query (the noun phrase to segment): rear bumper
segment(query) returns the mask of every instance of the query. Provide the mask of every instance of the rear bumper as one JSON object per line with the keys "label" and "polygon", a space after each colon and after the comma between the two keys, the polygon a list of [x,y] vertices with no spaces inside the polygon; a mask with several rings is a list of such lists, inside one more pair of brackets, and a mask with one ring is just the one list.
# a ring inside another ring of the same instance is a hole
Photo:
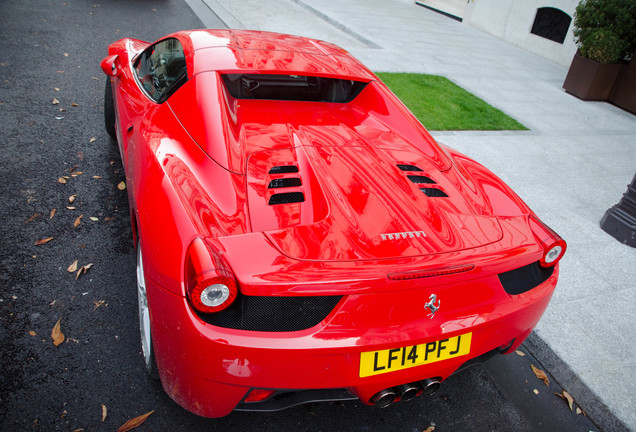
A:
{"label": "rear bumper", "polygon": [[[468,361],[506,345],[508,351],[515,350],[532,330],[545,310],[554,290],[558,275],[557,271],[539,286],[523,294],[512,296],[505,293],[496,276],[459,284],[414,289],[406,292],[365,294],[345,296],[328,317],[316,326],[306,330],[291,332],[259,332],[227,329],[208,325],[193,313],[185,298],[173,294],[147,278],[147,284],[154,348],[161,379],[165,391],[184,408],[201,416],[218,417],[226,415],[236,408],[252,388],[298,390],[332,389],[344,399],[348,393],[367,403],[380,390],[433,377],[445,379]],[[360,353],[430,343],[468,333],[472,335],[469,353],[455,358],[360,378]],[[442,300],[440,309],[432,319],[423,307],[432,291]],[[250,406],[244,403],[237,408],[245,411]]]}

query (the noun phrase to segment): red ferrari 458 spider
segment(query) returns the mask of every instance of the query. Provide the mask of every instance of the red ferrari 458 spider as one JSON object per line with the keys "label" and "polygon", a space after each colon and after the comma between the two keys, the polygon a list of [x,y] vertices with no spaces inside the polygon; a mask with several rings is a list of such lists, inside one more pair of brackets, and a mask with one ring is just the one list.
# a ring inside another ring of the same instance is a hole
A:
{"label": "red ferrari 458 spider", "polygon": [[558,263],[566,248],[565,242],[544,224],[508,186],[477,162],[437,143],[402,103],[373,73],[340,47],[321,41],[274,33],[231,30],[195,30],[175,33],[152,43],[126,38],[111,44],[101,66],[107,76],[105,95],[105,127],[118,143],[125,171],[137,259],[139,315],[143,356],[149,373],[159,378],[167,394],[187,410],[206,417],[221,417],[233,411],[271,411],[311,401],[356,399],[381,407],[434,392],[447,377],[465,366],[515,350],[530,333],[547,306],[557,283]]}

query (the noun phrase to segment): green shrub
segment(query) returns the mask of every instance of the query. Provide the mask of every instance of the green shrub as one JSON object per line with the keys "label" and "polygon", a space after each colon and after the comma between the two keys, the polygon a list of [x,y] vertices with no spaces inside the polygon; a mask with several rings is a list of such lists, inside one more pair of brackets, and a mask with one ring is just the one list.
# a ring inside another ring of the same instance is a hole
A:
{"label": "green shrub", "polygon": [[583,55],[602,63],[607,62],[611,63],[630,56],[636,48],[636,0],[582,0],[576,8],[574,20],[574,35]]}
{"label": "green shrub", "polygon": [[596,61],[603,64],[617,63],[622,58],[626,43],[622,40],[610,30],[602,29],[598,29],[591,33],[585,44],[581,48],[581,54],[585,57]]}

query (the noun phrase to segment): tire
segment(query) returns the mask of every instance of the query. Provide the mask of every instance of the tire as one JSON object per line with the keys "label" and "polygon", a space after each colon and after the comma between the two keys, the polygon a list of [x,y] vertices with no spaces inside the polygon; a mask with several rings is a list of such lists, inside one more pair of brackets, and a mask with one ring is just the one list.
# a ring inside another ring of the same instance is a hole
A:
{"label": "tire", "polygon": [[116,139],[115,120],[115,114],[113,96],[112,91],[112,87],[110,77],[107,77],[106,82],[104,98],[104,114],[105,128],[107,132],[111,138]]}
{"label": "tire", "polygon": [[137,264],[136,268],[137,280],[137,287],[139,311],[139,323],[142,352],[147,373],[154,379],[158,380],[159,376],[155,358],[150,327],[150,313],[147,300],[145,277],[142,257],[141,242],[138,242],[137,249]]}

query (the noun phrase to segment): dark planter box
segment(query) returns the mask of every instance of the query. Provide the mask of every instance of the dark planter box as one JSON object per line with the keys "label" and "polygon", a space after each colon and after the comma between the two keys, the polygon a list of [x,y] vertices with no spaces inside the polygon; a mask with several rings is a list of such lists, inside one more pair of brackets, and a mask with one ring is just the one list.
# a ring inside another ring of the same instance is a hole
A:
{"label": "dark planter box", "polygon": [[636,115],[636,54],[635,52],[629,64],[622,68],[617,80],[612,94],[609,99],[611,103]]}
{"label": "dark planter box", "polygon": [[625,244],[636,248],[636,175],[635,175],[625,194],[618,204],[607,210],[600,222],[601,228],[616,239]]}
{"label": "dark planter box", "polygon": [[577,52],[574,57],[564,83],[563,88],[569,93],[584,100],[592,100],[605,101],[609,99],[616,80],[623,65],[621,64],[602,64],[584,57]]}

